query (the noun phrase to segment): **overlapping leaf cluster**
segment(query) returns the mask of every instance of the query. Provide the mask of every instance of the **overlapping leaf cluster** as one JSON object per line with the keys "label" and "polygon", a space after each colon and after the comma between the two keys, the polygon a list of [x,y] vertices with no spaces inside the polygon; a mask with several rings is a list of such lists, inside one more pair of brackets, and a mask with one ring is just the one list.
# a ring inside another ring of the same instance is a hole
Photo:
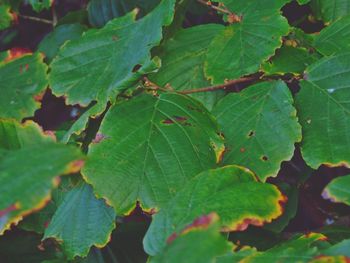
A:
{"label": "overlapping leaf cluster", "polygon": [[[245,231],[249,226],[261,227],[266,224],[266,229],[281,232],[295,214],[297,201],[290,185],[275,185],[267,182],[267,178],[276,177],[283,162],[291,160],[297,144],[307,165],[314,169],[322,166],[350,166],[350,32],[349,1],[297,1],[301,4],[309,3],[316,17],[327,25],[318,35],[308,35],[291,26],[280,10],[289,0],[226,0],[203,3],[222,16],[222,24],[204,24],[186,28],[181,28],[184,12],[196,3],[174,0],[148,1],[114,1],[92,0],[87,7],[89,26],[77,24],[61,24],[43,40],[34,53],[13,49],[0,53],[0,233],[23,220],[18,227],[43,234],[43,240],[51,238],[57,241],[63,254],[56,253],[49,259],[67,261],[88,256],[88,260],[102,256],[90,247],[102,248],[109,242],[112,231],[118,226],[116,218],[126,216],[139,204],[145,212],[152,214],[152,222],[144,238],[144,248],[152,262],[344,262],[350,259],[348,239],[334,245],[321,233],[297,235],[264,251],[226,241],[221,232]],[[67,104],[83,106],[85,110],[73,124],[62,132],[44,132],[31,118],[40,106],[41,97],[48,88],[57,96],[64,96]],[[334,179],[323,191],[323,197],[350,205],[350,182],[348,176]],[[0,29],[11,25],[11,12],[16,12],[16,4],[8,2],[0,6]],[[52,1],[29,1],[37,12],[50,6]],[[291,92],[289,79],[300,83],[300,90]],[[244,83],[237,93],[227,91],[234,83]],[[96,118],[102,121],[97,129],[92,124]]]}

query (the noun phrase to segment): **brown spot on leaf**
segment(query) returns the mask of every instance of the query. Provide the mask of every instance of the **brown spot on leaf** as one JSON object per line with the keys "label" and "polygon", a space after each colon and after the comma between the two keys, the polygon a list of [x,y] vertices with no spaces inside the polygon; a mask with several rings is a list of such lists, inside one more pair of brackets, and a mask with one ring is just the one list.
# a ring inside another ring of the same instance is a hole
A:
{"label": "brown spot on leaf", "polygon": [[269,160],[267,156],[265,156],[265,155],[260,158],[264,161],[268,161]]}
{"label": "brown spot on leaf", "polygon": [[248,134],[248,137],[252,137],[255,136],[255,131],[251,130]]}
{"label": "brown spot on leaf", "polygon": [[243,153],[245,152],[245,148],[241,147],[243,148],[240,148],[240,152]]}
{"label": "brown spot on leaf", "polygon": [[113,35],[112,38],[113,41],[118,41],[119,38],[117,37],[119,36]]}
{"label": "brown spot on leaf", "polygon": [[135,65],[132,71],[133,72],[135,73],[136,72],[143,66],[139,64],[138,64],[136,65]]}
{"label": "brown spot on leaf", "polygon": [[175,240],[177,237],[183,234],[185,234],[195,229],[205,229],[209,227],[212,223],[218,220],[218,217],[216,213],[209,213],[211,214],[201,216],[197,218],[190,224],[185,227],[180,233],[181,234],[174,233],[168,237],[167,242],[168,244]]}
{"label": "brown spot on leaf", "polygon": [[187,122],[185,121],[187,121],[187,117],[179,116],[172,116],[171,120],[170,118],[169,118],[162,120],[162,123],[165,124],[174,124],[176,122],[180,123],[186,126],[192,126],[192,124]]}

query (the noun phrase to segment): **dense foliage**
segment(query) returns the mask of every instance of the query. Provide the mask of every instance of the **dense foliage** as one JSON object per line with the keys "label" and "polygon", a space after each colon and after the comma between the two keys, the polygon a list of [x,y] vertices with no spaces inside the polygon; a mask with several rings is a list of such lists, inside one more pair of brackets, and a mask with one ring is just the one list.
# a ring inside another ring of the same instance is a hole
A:
{"label": "dense foliage", "polygon": [[92,0],[88,1],[18,0],[0,0],[0,262],[241,262],[350,262],[350,154],[350,0],[191,0]]}

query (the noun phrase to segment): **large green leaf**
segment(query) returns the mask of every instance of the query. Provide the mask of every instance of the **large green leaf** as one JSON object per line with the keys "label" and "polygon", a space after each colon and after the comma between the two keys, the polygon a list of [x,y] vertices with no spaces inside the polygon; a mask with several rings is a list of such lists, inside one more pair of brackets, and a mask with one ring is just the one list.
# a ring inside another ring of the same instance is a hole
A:
{"label": "large green leaf", "polygon": [[25,117],[29,117],[33,115],[38,106],[34,99],[34,96],[43,91],[47,85],[47,77],[46,75],[47,67],[43,61],[43,57],[40,53],[30,54],[26,54],[19,58],[11,60],[9,58],[18,51],[8,51],[8,58],[1,62],[0,63],[0,90],[1,94],[0,99],[0,117],[7,118],[14,118],[20,120]]}
{"label": "large green leaf", "polygon": [[128,88],[129,84],[139,77],[143,72],[137,72],[135,66],[140,65],[147,68],[151,62],[150,49],[159,43],[162,37],[162,26],[167,25],[172,21],[174,9],[174,4],[175,0],[163,0],[151,13],[139,20],[135,21],[136,12],[132,12],[122,17],[112,20],[103,28],[98,30],[94,29],[89,30],[79,39],[68,42],[61,50],[51,65],[50,83],[52,87],[53,92],[58,95],[65,95],[69,104],[73,104],[78,103],[84,105],[88,105],[91,101],[96,100],[103,104],[114,97],[122,89]]}
{"label": "large green leaf", "polygon": [[1,194],[0,205],[0,233],[9,228],[12,223],[17,223],[26,215],[43,207],[50,198],[51,189],[58,185],[59,179],[59,175],[76,171],[82,166],[80,151],[76,148],[57,143],[50,137],[43,134],[38,125],[32,122],[28,122],[23,125],[13,121],[3,121],[0,122],[0,190]]}
{"label": "large green leaf", "polygon": [[151,255],[155,255],[161,252],[168,240],[179,234],[182,229],[196,218],[200,216],[214,212],[219,215],[222,229],[226,231],[244,230],[250,225],[262,226],[265,222],[270,222],[282,214],[282,210],[281,205],[285,200],[284,196],[280,193],[276,186],[257,182],[253,174],[248,170],[244,168],[236,166],[228,166],[214,170],[205,171],[193,178],[166,206],[161,208],[160,212],[155,215],[144,240],[145,251]]}
{"label": "large green leaf", "polygon": [[156,208],[165,203],[192,177],[204,170],[214,167],[218,158],[224,147],[221,139],[216,133],[218,128],[213,118],[201,104],[187,96],[174,94],[163,94],[158,97],[147,95],[141,95],[129,101],[116,105],[110,109],[103,120],[98,135],[103,140],[90,146],[88,161],[83,171],[86,180],[94,186],[95,191],[99,196],[103,196],[116,210],[118,214],[127,214],[134,206],[138,199],[145,209]]}
{"label": "large green leaf", "polygon": [[81,183],[66,194],[63,201],[55,213],[48,227],[45,231],[44,239],[49,238],[54,238],[62,242],[62,246],[65,253],[69,259],[73,259],[75,256],[79,256],[83,257],[87,255],[92,245],[99,247],[103,247],[109,242],[111,233],[115,226],[115,218],[116,216],[113,208],[109,207],[105,204],[104,200],[98,199],[94,196],[91,186],[85,183]]}
{"label": "large green leaf", "polygon": [[316,49],[324,55],[330,55],[341,52],[350,51],[350,43],[349,39],[350,35],[350,15],[340,19],[333,23],[329,26],[324,29],[315,37],[314,41],[314,45]]}
{"label": "large green leaf", "polygon": [[288,160],[293,156],[294,150],[294,143],[301,141],[301,128],[297,121],[296,111],[293,105],[293,98],[287,86],[281,81],[273,81],[271,82],[264,82],[250,87],[239,93],[233,93],[228,95],[217,104],[213,111],[223,131],[227,144],[227,149],[224,155],[224,164],[238,164],[247,167],[257,174],[262,181],[271,176],[276,176],[282,161]]}
{"label": "large green leaf", "polygon": [[87,8],[88,12],[89,20],[90,24],[96,27],[103,27],[106,23],[114,18],[122,16],[136,8],[138,8],[141,15],[145,15],[157,5],[161,1],[157,0],[91,0]]}
{"label": "large green leaf", "polygon": [[184,233],[172,240],[162,253],[150,259],[149,263],[176,263],[180,262],[193,263],[210,263],[215,262],[216,258],[223,255],[231,250],[233,246],[228,242],[225,239],[219,232],[218,218],[216,214],[211,214],[209,215],[203,216],[197,219],[183,231]]}
{"label": "large green leaf", "polygon": [[[157,73],[150,76],[151,80],[161,86],[166,86],[168,83],[172,89],[179,90],[189,90],[203,87],[210,86],[209,81],[205,78],[203,69],[204,65],[205,56],[208,50],[208,47],[212,39],[220,32],[223,27],[222,25],[214,24],[209,24],[207,25],[202,25],[180,30],[169,40],[161,47],[161,52],[158,54],[162,61],[162,65],[160,69]],[[204,105],[211,109],[216,102],[218,98],[222,97],[223,93],[218,91],[216,92],[205,92],[192,94],[192,96],[203,102]]]}
{"label": "large green leaf", "polygon": [[311,0],[311,7],[314,12],[314,13],[318,19],[322,19],[325,23],[329,23],[334,21],[341,17],[345,16],[349,14],[350,14],[350,4],[349,0]]}
{"label": "large green leaf", "polygon": [[310,167],[317,168],[322,164],[326,164],[332,166],[336,166],[344,164],[349,166],[350,160],[350,106],[349,102],[350,98],[350,94],[348,89],[350,86],[350,53],[345,53],[322,59],[308,67],[305,73],[305,80],[301,81],[301,91],[297,94],[296,101],[296,105],[300,122],[302,126],[303,134],[303,139],[301,145],[302,156]]}
{"label": "large green leaf", "polygon": [[322,194],[324,198],[329,199],[334,202],[342,202],[348,205],[350,205],[350,175],[346,176],[344,176],[334,179],[327,185]]}
{"label": "large green leaf", "polygon": [[281,37],[287,34],[289,29],[286,19],[280,15],[279,8],[287,1],[265,0],[235,1],[231,0],[223,0],[222,3],[231,11],[242,18],[240,22],[230,25],[225,28],[215,37],[210,46],[205,64],[205,72],[207,77],[214,83],[222,83],[226,80],[238,78],[244,75],[253,73],[259,70],[260,64],[274,54],[276,49],[281,46],[282,42]]}

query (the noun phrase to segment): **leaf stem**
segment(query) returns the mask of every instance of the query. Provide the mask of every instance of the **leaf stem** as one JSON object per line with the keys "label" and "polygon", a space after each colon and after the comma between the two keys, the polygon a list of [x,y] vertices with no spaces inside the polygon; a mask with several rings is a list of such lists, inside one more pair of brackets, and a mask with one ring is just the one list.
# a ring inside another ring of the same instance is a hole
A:
{"label": "leaf stem", "polygon": [[256,76],[250,76],[248,77],[243,77],[241,78],[228,81],[226,83],[214,86],[210,86],[196,89],[186,90],[178,91],[178,93],[183,94],[189,94],[203,92],[209,92],[219,90],[224,90],[229,86],[243,83],[256,80]]}
{"label": "leaf stem", "polygon": [[43,23],[53,25],[53,21],[49,20],[36,17],[28,16],[19,14],[18,16],[24,19],[26,19],[34,21]]}

